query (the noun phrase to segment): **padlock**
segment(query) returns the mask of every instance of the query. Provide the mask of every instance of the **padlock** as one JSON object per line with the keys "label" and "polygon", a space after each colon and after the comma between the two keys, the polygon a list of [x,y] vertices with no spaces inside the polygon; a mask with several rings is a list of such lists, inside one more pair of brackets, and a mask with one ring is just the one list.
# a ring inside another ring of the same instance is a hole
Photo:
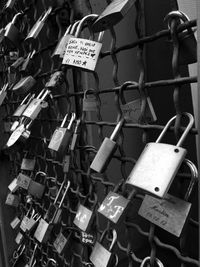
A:
{"label": "padlock", "polygon": [[29,186],[31,182],[31,178],[28,176],[22,173],[19,173],[17,177],[17,185],[21,188],[26,189],[24,190],[28,190]]}
{"label": "padlock", "polygon": [[105,9],[99,16],[95,21],[92,26],[93,31],[96,32],[100,32],[100,31],[108,29],[113,26],[120,22],[128,12],[134,4],[135,2],[135,0],[113,0]]}
{"label": "padlock", "polygon": [[27,229],[27,225],[29,221],[29,217],[30,213],[35,213],[35,210],[31,210],[31,207],[23,217],[20,224],[20,229],[25,233]]}
{"label": "padlock", "polygon": [[4,8],[5,10],[12,9],[14,7],[16,0],[8,0],[5,5]]}
{"label": "padlock", "polygon": [[70,168],[71,161],[71,157],[70,153],[68,153],[64,156],[63,161],[63,170],[64,174],[68,173]]}
{"label": "padlock", "polygon": [[63,71],[58,71],[54,72],[51,76],[49,80],[45,85],[45,88],[50,88],[55,89],[59,86],[64,82],[64,75]]}
{"label": "padlock", "polygon": [[[82,110],[86,112],[93,112],[91,111],[97,112],[99,107],[98,99],[97,98],[97,94],[94,89],[87,89],[86,91],[85,89],[83,100],[82,106],[83,106]],[[90,92],[94,93],[92,95],[88,95],[89,91]]]}
{"label": "padlock", "polygon": [[110,138],[105,137],[105,138],[98,151],[90,166],[91,169],[95,171],[100,173],[105,171],[110,161],[118,146],[116,140],[121,129],[123,125],[124,121],[123,117],[117,124]]}
{"label": "padlock", "polygon": [[50,93],[50,91],[45,89],[43,89],[36,98],[33,99],[29,104],[23,113],[22,116],[26,117],[32,120],[33,120],[37,117],[40,112],[42,108],[46,108],[48,105],[48,104],[45,100]]}
{"label": "padlock", "polygon": [[40,74],[41,73],[41,69],[40,69],[34,74],[36,75],[31,76],[31,75],[24,77],[23,77],[12,87],[12,91],[17,94],[25,94],[29,92],[33,87],[36,83],[37,82],[37,78]]}
{"label": "padlock", "polygon": [[[126,82],[121,86],[119,91],[119,95],[121,102],[120,108],[121,108],[123,116],[126,121],[127,122],[136,123],[140,123],[141,121],[141,112],[142,102],[142,98],[140,97],[135,98],[133,101],[127,102],[126,101],[124,95],[124,90],[130,85],[134,85],[138,83],[132,82]],[[147,123],[151,123],[156,121],[157,119],[154,110],[153,106],[149,97],[146,97],[146,105],[144,117],[144,121]]]}
{"label": "padlock", "polygon": [[116,224],[122,222],[120,221],[124,218],[125,212],[128,208],[129,203],[130,205],[130,200],[135,192],[136,191],[132,191],[129,196],[130,197],[126,198],[122,195],[117,194],[116,192],[117,192],[119,188],[118,184],[113,192],[110,191],[106,197],[103,201],[98,209],[98,212],[104,216],[112,222]]}
{"label": "padlock", "polygon": [[53,244],[54,247],[57,252],[57,253],[61,254],[64,253],[65,255],[65,251],[68,247],[70,238],[72,234],[72,231],[71,231],[67,228],[65,229],[61,232],[58,235],[55,240]]}
{"label": "padlock", "polygon": [[8,189],[9,189],[11,193],[15,193],[19,187],[19,185],[17,183],[17,178],[14,178],[12,182],[8,185]]}
{"label": "padlock", "polygon": [[[32,180],[31,181],[28,188],[28,193],[33,196],[40,199],[42,198],[45,190],[45,184],[44,184],[46,176],[47,176],[46,173],[40,171],[36,173],[35,178],[36,179]],[[38,182],[38,178],[40,178],[40,182]],[[42,182],[41,180],[42,177]]]}
{"label": "padlock", "polygon": [[33,59],[36,53],[36,52],[35,48],[33,51],[29,52],[26,58],[25,58],[23,63],[20,69],[20,73],[23,75],[29,75],[35,72],[35,68],[34,64]]}
{"label": "padlock", "polygon": [[85,232],[86,232],[90,231],[91,225],[92,225],[95,214],[95,210],[97,203],[97,197],[95,193],[94,196],[94,200],[91,208],[86,207],[86,201],[91,202],[90,197],[91,196],[87,196],[84,201],[83,204],[80,203],[77,210],[76,215],[73,222],[79,229]]}
{"label": "padlock", "polygon": [[[145,267],[146,265],[146,267],[150,266],[149,263],[150,265],[150,261],[151,257],[149,256],[145,258],[144,258],[140,266],[141,267]],[[155,258],[155,262],[157,264],[153,266],[157,267],[164,267],[163,263],[157,258]]]}
{"label": "padlock", "polygon": [[10,223],[10,225],[12,229],[16,229],[20,224],[21,220],[17,215]]}
{"label": "padlock", "polygon": [[22,244],[22,242],[24,239],[24,235],[20,232],[19,232],[16,237],[15,240],[15,241],[18,245],[21,244]]}
{"label": "padlock", "polygon": [[79,140],[81,129],[81,119],[78,119],[75,126],[75,130],[74,130],[71,143],[70,148],[71,152],[72,150],[73,152],[76,147]]}
{"label": "padlock", "polygon": [[12,45],[12,46],[16,47],[20,47],[21,42],[23,38],[23,35],[19,30],[16,25],[17,22],[19,18],[23,16],[23,13],[18,12],[13,18],[11,22],[7,25],[5,29],[4,40],[9,40],[9,41]]}
{"label": "padlock", "polygon": [[94,246],[94,247],[90,256],[90,260],[94,265],[96,267],[108,267],[112,262],[112,258],[113,254],[112,252],[113,248],[117,241],[117,233],[115,229],[113,229],[112,232],[112,242],[109,248],[110,249],[107,249],[101,244],[106,236],[107,230],[104,231],[100,239],[100,242],[97,241]]}
{"label": "padlock", "polygon": [[32,158],[23,158],[21,165],[21,170],[32,171],[34,170],[36,162],[36,159]]}
{"label": "padlock", "polygon": [[[197,42],[194,32],[191,28],[188,28],[188,29],[178,34],[179,44],[178,62],[179,62],[180,65],[186,65],[194,63],[198,62],[197,61]],[[170,30],[170,26],[172,19],[179,19],[184,22],[184,23],[189,21],[189,19],[187,15],[181,11],[175,10],[177,11],[172,11],[169,13],[167,15],[164,20],[164,21],[168,21],[168,27]]]}
{"label": "padlock", "polygon": [[83,231],[81,231],[81,235],[80,240],[82,244],[90,246],[94,246],[96,239],[95,233],[93,232],[87,233]]}
{"label": "padlock", "polygon": [[34,209],[32,211],[28,210],[27,214],[24,216],[22,220],[20,225],[20,229],[24,232],[26,232],[26,233],[31,231],[36,226],[39,221],[41,217],[42,216],[37,213],[36,213]]}
{"label": "padlock", "polygon": [[149,143],[147,144],[127,179],[126,183],[132,185],[138,189],[154,195],[161,198],[165,197],[166,194],[174,178],[178,171],[180,166],[184,159],[187,152],[185,148],[180,147],[184,141],[188,133],[192,127],[194,122],[194,119],[192,115],[188,113],[183,113],[183,115],[189,118],[189,123],[177,144],[173,145],[162,143],[160,143],[166,132],[176,118],[176,116],[170,119],[159,136],[155,143]]}
{"label": "padlock", "polygon": [[185,159],[183,163],[186,163],[187,166],[189,166],[191,173],[191,180],[183,200],[174,196],[167,194],[164,199],[160,199],[153,197],[149,195],[146,195],[139,210],[138,214],[144,218],[172,234],[178,237],[182,234],[184,228],[188,220],[192,204],[188,202],[190,196],[193,191],[194,185],[196,185],[198,178],[198,172],[196,166],[192,162],[187,159]]}
{"label": "padlock", "polygon": [[91,14],[89,15],[84,17],[80,22],[77,28],[75,35],[75,37],[70,38],[69,42],[68,42],[64,57],[62,63],[62,64],[80,68],[84,70],[93,71],[94,71],[97,63],[102,46],[102,40],[104,32],[101,32],[98,37],[98,41],[91,40],[80,38],[79,37],[82,29],[85,22],[90,22],[99,15]]}
{"label": "padlock", "polygon": [[60,127],[57,127],[52,136],[50,142],[48,146],[48,148],[62,155],[63,155],[65,151],[69,145],[73,133],[72,129],[73,123],[76,117],[75,113],[71,113],[71,118],[69,123],[67,127],[66,128],[64,127],[68,117],[68,114],[65,116]]}
{"label": "padlock", "polygon": [[39,18],[30,31],[25,39],[25,40],[29,40],[36,39],[39,34],[41,31],[45,23],[52,11],[52,7],[50,6]]}
{"label": "padlock", "polygon": [[7,95],[8,86],[8,82],[7,84],[4,84],[0,92],[0,106],[1,106],[5,99]]}
{"label": "padlock", "polygon": [[13,206],[14,207],[18,207],[20,202],[20,200],[19,196],[12,193],[9,193],[7,196],[5,203],[7,205]]}
{"label": "padlock", "polygon": [[38,243],[36,243],[33,250],[32,254],[29,260],[28,264],[25,265],[25,267],[36,267],[37,260],[36,259],[38,258],[36,254],[36,251],[38,247]]}
{"label": "padlock", "polygon": [[57,205],[58,199],[62,192],[62,190],[65,184],[65,180],[61,185],[57,195],[53,203],[53,204],[50,205],[44,217],[44,220],[42,217],[40,220],[36,230],[34,234],[34,237],[41,243],[45,243],[48,241],[49,237],[54,225],[59,222],[59,220],[61,216],[62,209],[61,208],[67,192],[69,188],[70,184],[70,182],[69,181],[60,201],[59,205]]}
{"label": "padlock", "polygon": [[18,107],[13,114],[13,117],[21,117],[24,111],[27,107],[34,97],[35,96],[34,94],[32,95],[29,93],[22,101],[21,103]]}

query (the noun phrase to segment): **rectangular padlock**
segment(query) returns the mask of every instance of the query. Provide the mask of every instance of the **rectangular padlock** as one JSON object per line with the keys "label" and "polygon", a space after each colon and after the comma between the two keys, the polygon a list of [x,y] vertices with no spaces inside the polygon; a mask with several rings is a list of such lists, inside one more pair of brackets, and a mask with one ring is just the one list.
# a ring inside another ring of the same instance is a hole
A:
{"label": "rectangular padlock", "polygon": [[165,134],[172,122],[172,121],[176,119],[176,116],[169,120],[162,132],[158,138],[155,143],[149,143],[147,144],[139,158],[127,179],[126,183],[130,184],[138,189],[149,193],[161,198],[165,196],[168,190],[184,159],[187,152],[184,148],[180,147],[192,127],[194,120],[192,115],[188,113],[183,114],[189,118],[189,123],[185,131],[176,145],[165,144],[160,142],[162,138]]}
{"label": "rectangular padlock", "polygon": [[5,203],[7,205],[13,206],[14,207],[18,207],[20,202],[20,200],[19,196],[11,193],[10,192],[7,196]]}
{"label": "rectangular padlock", "polygon": [[73,123],[76,117],[75,113],[73,113],[72,112],[70,121],[67,127],[68,128],[64,128],[68,115],[69,114],[66,114],[60,127],[57,128],[54,132],[51,139],[49,144],[48,147],[50,149],[57,152],[58,153],[63,155],[69,144],[71,140],[72,132],[73,134],[72,129]]}
{"label": "rectangular padlock", "polygon": [[105,138],[98,151],[90,166],[91,169],[97,172],[101,172],[100,173],[105,171],[111,159],[117,148],[117,142],[115,141],[123,125],[124,121],[124,119],[121,119],[117,124],[110,138]]}
{"label": "rectangular padlock", "polygon": [[59,86],[64,82],[64,75],[63,71],[58,71],[54,72],[51,76],[49,80],[45,85],[45,88],[52,88],[56,89]]}
{"label": "rectangular padlock", "polygon": [[20,224],[21,221],[17,215],[11,222],[10,225],[12,229],[16,229]]}
{"label": "rectangular padlock", "polygon": [[59,234],[55,240],[53,244],[54,247],[59,254],[64,253],[65,251],[68,247],[67,245],[69,244],[69,240],[72,233],[67,230],[64,231],[59,233]]}
{"label": "rectangular padlock", "polygon": [[36,161],[34,158],[23,158],[21,165],[21,170],[32,171],[33,171],[35,167]]}
{"label": "rectangular padlock", "polygon": [[113,0],[105,9],[99,16],[95,21],[92,26],[92,30],[95,32],[99,32],[110,28],[111,27],[112,27],[121,21],[135,3],[135,0]]}
{"label": "rectangular padlock", "polygon": [[13,114],[13,117],[21,117],[24,111],[34,97],[34,95],[28,94],[22,101],[20,105],[18,107]]}
{"label": "rectangular padlock", "polygon": [[17,183],[17,178],[14,178],[12,182],[9,184],[8,189],[9,189],[11,193],[15,193],[19,187],[19,185]]}
{"label": "rectangular padlock", "polygon": [[16,237],[15,240],[15,241],[18,245],[21,244],[24,239],[24,235],[20,232],[19,232]]}
{"label": "rectangular padlock", "polygon": [[28,190],[31,180],[32,179],[28,176],[22,173],[19,173],[17,177],[17,185],[22,188],[26,190]]}

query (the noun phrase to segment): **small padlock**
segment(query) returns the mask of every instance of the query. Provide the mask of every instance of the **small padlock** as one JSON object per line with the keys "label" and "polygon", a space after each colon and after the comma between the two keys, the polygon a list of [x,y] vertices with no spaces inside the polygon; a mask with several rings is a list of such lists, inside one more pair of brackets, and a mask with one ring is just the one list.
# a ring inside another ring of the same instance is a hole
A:
{"label": "small padlock", "polygon": [[17,177],[17,185],[21,188],[26,189],[24,190],[28,190],[29,186],[31,182],[31,178],[28,176],[22,173],[19,173]]}
{"label": "small padlock", "polygon": [[32,158],[23,158],[21,165],[21,170],[32,171],[34,170],[36,162],[36,159]]}
{"label": "small padlock", "polygon": [[[150,265],[150,261],[151,257],[147,256],[149,257],[144,258],[140,266],[141,267],[145,267],[146,265],[146,267],[150,266],[149,263]],[[157,258],[155,258],[155,259],[156,266],[154,267],[164,267],[163,263]]]}
{"label": "small padlock", "polygon": [[153,197],[149,195],[145,195],[145,197],[139,210],[138,214],[144,218],[179,238],[188,220],[192,204],[188,202],[190,196],[193,191],[193,189],[197,182],[198,178],[198,172],[196,166],[192,162],[185,158],[184,162],[190,168],[191,174],[191,180],[183,200],[174,196],[167,194],[164,199],[160,199]]}
{"label": "small padlock", "polygon": [[48,241],[49,237],[54,225],[59,221],[61,214],[62,210],[61,207],[63,203],[65,197],[70,185],[70,184],[69,180],[66,188],[62,196],[62,198],[59,204],[60,205],[57,205],[58,199],[62,192],[62,190],[65,184],[65,180],[61,185],[57,195],[53,203],[54,204],[51,204],[44,217],[44,220],[42,217],[40,220],[36,230],[34,234],[34,237],[41,243],[45,243]]}
{"label": "small padlock", "polygon": [[78,119],[76,123],[75,130],[74,130],[71,143],[70,148],[71,152],[72,150],[73,152],[76,147],[79,140],[81,129],[81,119]]}
{"label": "small padlock", "polygon": [[188,113],[184,113],[182,114],[189,118],[189,122],[187,127],[176,145],[172,145],[163,143],[159,143],[172,123],[176,118],[176,116],[170,119],[159,136],[155,143],[149,143],[147,144],[127,179],[126,183],[130,184],[136,188],[154,195],[158,197],[163,198],[166,194],[174,178],[178,171],[180,166],[184,159],[187,152],[187,150],[181,147],[180,147],[184,141],[188,133],[192,127],[194,122],[194,119],[192,115]]}
{"label": "small padlock", "polygon": [[53,245],[56,250],[59,254],[65,253],[65,251],[68,247],[70,238],[72,234],[72,231],[68,230],[70,229],[65,229],[65,230],[59,233],[54,242]]}
{"label": "small padlock", "polygon": [[50,6],[47,11],[44,12],[39,18],[30,31],[27,36],[25,40],[29,40],[36,39],[39,34],[41,31],[45,23],[52,11],[52,7]]}
{"label": "small padlock", "polygon": [[19,244],[17,245],[22,244],[22,242],[24,239],[24,235],[20,232],[19,232],[16,237],[15,240],[16,244]]}
{"label": "small padlock", "polygon": [[[179,62],[180,65],[186,65],[194,63],[198,62],[197,61],[197,42],[194,32],[191,28],[188,28],[188,29],[178,34],[179,44],[178,62]],[[175,10],[177,11],[172,11],[169,13],[167,15],[164,20],[167,21],[168,21],[168,26],[170,30],[171,19],[181,19],[184,23],[189,21],[189,19],[187,15],[181,11]]]}
{"label": "small padlock", "polygon": [[[126,121],[127,122],[136,123],[140,123],[141,121],[141,112],[142,102],[142,98],[140,97],[135,98],[133,101],[127,102],[126,101],[124,95],[124,90],[128,87],[126,86],[137,84],[133,82],[125,82],[121,87],[119,91],[119,95],[121,102],[120,108],[121,108],[123,115],[123,116]],[[144,121],[148,123],[151,123],[156,121],[157,119],[154,110],[153,106],[149,97],[146,97],[146,106],[144,116]]]}
{"label": "small padlock", "polygon": [[[94,89],[87,89],[86,91],[85,89],[83,100],[82,106],[83,106],[82,110],[86,112],[93,112],[91,111],[97,112],[99,107],[98,99],[97,98],[97,94],[96,94]],[[88,95],[89,91],[90,92],[94,93],[92,95]]]}
{"label": "small padlock", "polygon": [[98,37],[98,41],[91,40],[80,38],[79,37],[83,28],[84,23],[87,22],[91,21],[99,15],[91,14],[89,15],[84,17],[80,22],[77,28],[75,35],[75,37],[70,38],[68,43],[62,63],[62,64],[80,68],[86,70],[90,71],[94,71],[97,63],[102,46],[102,40],[104,32],[101,32]]}
{"label": "small padlock", "polygon": [[20,73],[22,73],[22,75],[29,75],[35,72],[35,68],[34,64],[33,59],[36,53],[36,52],[35,48],[33,51],[29,52],[26,58],[25,58],[23,63],[20,69]]}
{"label": "small padlock", "polygon": [[19,196],[12,193],[9,193],[7,196],[5,203],[7,205],[13,206],[14,207],[18,207],[20,202],[20,200]]}
{"label": "small padlock", "polygon": [[43,89],[36,98],[32,99],[32,100],[27,107],[23,113],[22,116],[26,117],[32,120],[33,120],[37,117],[40,112],[42,108],[46,108],[48,105],[48,104],[45,100],[50,93],[50,91],[45,89]]}
{"label": "small padlock", "polygon": [[[36,179],[32,180],[31,181],[28,188],[28,193],[33,196],[40,199],[42,198],[45,190],[45,184],[44,184],[46,176],[47,176],[46,173],[40,171],[36,173],[35,178]],[[40,182],[37,182],[38,178],[40,178]],[[42,177],[42,182],[41,180]]]}
{"label": "small padlock", "polygon": [[67,113],[63,120],[61,126],[56,129],[53,134],[49,143],[48,148],[62,155],[65,151],[69,145],[73,133],[72,130],[72,126],[74,121],[76,117],[75,113],[71,113],[71,118],[67,128],[64,127],[67,119],[68,118],[68,114]]}
{"label": "small padlock", "polygon": [[76,214],[76,215],[73,222],[78,228],[85,232],[86,232],[90,231],[91,225],[92,225],[95,213],[95,209],[97,204],[97,197],[95,193],[94,195],[95,199],[94,200],[91,208],[86,207],[86,201],[91,202],[89,196],[86,197],[84,202],[82,203],[84,204],[79,204]]}
{"label": "small padlock", "polygon": [[4,84],[0,92],[0,106],[1,106],[5,99],[7,95],[8,86],[8,82],[7,84]]}
{"label": "small padlock", "polygon": [[105,9],[99,16],[95,22],[93,23],[92,28],[94,32],[100,32],[100,31],[108,29],[113,26],[120,22],[128,12],[134,4],[135,2],[135,0],[113,0]]}
{"label": "small padlock", "polygon": [[8,185],[8,189],[9,189],[11,193],[15,193],[19,187],[19,185],[17,183],[17,178],[14,178],[12,182]]}
{"label": "small padlock", "polygon": [[110,161],[118,146],[116,141],[115,141],[118,136],[119,132],[121,129],[123,125],[124,121],[124,119],[121,119],[117,124],[110,138],[105,137],[105,138],[98,151],[90,166],[90,168],[94,170],[95,171],[100,173],[105,171]]}
{"label": "small padlock", "polygon": [[25,94],[29,92],[33,87],[36,84],[37,80],[36,80],[39,75],[40,75],[41,71],[41,69],[40,69],[35,73],[36,74],[32,76],[30,75],[22,78],[12,87],[12,91],[17,94]]}
{"label": "small padlock", "polygon": [[[31,212],[31,207],[23,217],[20,224],[20,229],[25,233],[27,229],[27,225],[29,221],[29,216]],[[32,213],[35,213],[35,210],[32,210]]]}
{"label": "small padlock", "polygon": [[13,45],[11,46],[20,47],[21,42],[23,38],[23,35],[16,26],[16,23],[19,18],[23,16],[23,13],[20,13],[20,12],[15,15],[10,23],[5,27],[4,40],[9,40],[9,42]]}
{"label": "small padlock", "polygon": [[21,220],[17,215],[10,223],[10,225],[12,229],[16,229],[20,224]]}
{"label": "small padlock", "polygon": [[27,107],[34,97],[35,96],[34,94],[32,95],[29,93],[22,101],[21,103],[18,107],[13,114],[13,117],[21,117],[24,111]]}
{"label": "small padlock", "polygon": [[54,72],[51,76],[49,80],[45,85],[45,88],[50,88],[55,89],[59,86],[64,82],[64,75],[63,71],[58,71]]}
{"label": "small padlock", "polygon": [[90,260],[94,265],[96,267],[108,267],[112,262],[112,256],[113,256],[112,252],[113,248],[117,241],[117,233],[115,229],[113,229],[112,232],[112,242],[108,250],[101,244],[106,236],[107,230],[104,231],[100,239],[100,243],[97,241],[94,246],[94,247],[90,256]]}

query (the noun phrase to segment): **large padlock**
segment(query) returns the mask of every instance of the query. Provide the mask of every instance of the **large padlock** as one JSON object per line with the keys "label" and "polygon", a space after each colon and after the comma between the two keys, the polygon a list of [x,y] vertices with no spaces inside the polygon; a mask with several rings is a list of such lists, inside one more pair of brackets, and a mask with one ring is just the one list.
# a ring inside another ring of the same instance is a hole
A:
{"label": "large padlock", "polygon": [[[70,182],[69,181],[63,194],[62,193],[63,187],[64,189],[65,181],[63,181],[63,182],[61,185],[57,195],[53,203],[54,204],[50,204],[49,208],[45,214],[44,218],[41,218],[34,234],[34,237],[41,243],[46,243],[48,240],[51,232],[55,224],[57,224],[61,218],[62,208],[61,208],[65,198],[67,192],[70,186]],[[62,197],[59,204],[58,206],[59,196],[62,194]]]}
{"label": "large padlock", "polygon": [[[94,89],[88,89],[84,91],[84,94],[82,106],[83,106],[82,110],[86,112],[90,112],[92,111],[97,112],[99,107],[99,103],[97,98],[97,94]],[[87,94],[89,93],[93,92],[92,93],[94,94]]]}
{"label": "large padlock", "polygon": [[49,96],[50,92],[49,90],[43,89],[36,98],[32,99],[32,100],[27,107],[23,113],[22,116],[26,117],[32,120],[33,120],[37,117],[40,112],[42,108],[44,108],[48,107],[48,103],[44,100]]}
{"label": "large padlock", "polygon": [[39,69],[33,76],[31,75],[24,77],[23,77],[12,87],[12,91],[17,94],[25,94],[29,92],[33,87],[36,83],[37,82],[37,78],[40,74],[41,73],[41,69]]}
{"label": "large padlock", "polygon": [[52,55],[52,57],[57,57],[61,59],[63,59],[67,46],[68,43],[71,37],[74,37],[75,32],[76,28],[80,21],[75,22],[72,26],[71,24],[67,29],[65,33],[61,39],[58,43]]}
{"label": "large padlock", "polygon": [[[112,262],[113,256],[112,258],[113,254],[112,251],[117,240],[117,233],[115,229],[113,229],[112,232],[112,241],[110,246],[109,249],[107,249],[101,244],[105,238],[106,236],[107,230],[104,231],[100,239],[100,242],[97,241],[94,246],[94,247],[90,256],[90,260],[94,265],[96,267],[108,267],[110,264],[110,267]],[[114,266],[113,264],[112,266]]]}
{"label": "large padlock", "polygon": [[[188,28],[188,29],[178,34],[179,44],[178,62],[179,62],[180,65],[186,65],[194,63],[198,62],[197,61],[197,42],[194,32],[191,28]],[[179,19],[185,23],[185,22],[189,21],[189,19],[187,15],[181,11],[175,10],[177,11],[172,11],[169,13],[167,15],[164,20],[167,21],[168,21],[168,26],[170,30],[170,27],[172,19]]]}
{"label": "large padlock", "polygon": [[52,7],[50,6],[39,18],[30,31],[25,39],[26,40],[31,40],[36,39],[45,24],[45,23],[52,11]]}
{"label": "large padlock", "polygon": [[192,204],[188,202],[189,198],[193,191],[193,189],[197,182],[198,178],[198,174],[196,166],[192,162],[185,158],[184,163],[189,166],[191,173],[191,180],[187,189],[187,190],[183,200],[168,193],[164,199],[160,199],[149,195],[145,195],[145,197],[139,210],[138,214],[144,218],[172,234],[178,237],[182,234],[184,228],[188,220]]}
{"label": "large padlock", "polygon": [[[141,264],[140,267],[145,267],[146,266],[147,267],[151,265],[149,265],[150,263],[151,257],[149,256],[143,259]],[[153,266],[157,267],[164,267],[163,263],[157,258],[155,258],[155,264],[157,264]]]}
{"label": "large padlock", "polygon": [[72,231],[67,228],[65,230],[59,233],[54,242],[53,245],[56,250],[59,254],[65,253],[65,252],[68,247],[71,235],[72,235]]}
{"label": "large padlock", "polygon": [[129,102],[126,102],[124,95],[124,90],[130,85],[134,85],[137,83],[131,82],[125,82],[121,87],[119,91],[119,94],[121,102],[120,108],[121,108],[123,116],[127,123],[128,122],[135,123],[139,123],[142,121],[149,123],[155,122],[157,119],[154,110],[153,106],[149,97],[146,97],[146,106],[143,120],[141,120],[142,97],[137,97],[133,100]]}
{"label": "large padlock", "polygon": [[110,137],[110,138],[105,137],[105,138],[98,151],[90,166],[90,168],[94,170],[95,171],[100,173],[105,171],[116,150],[118,146],[116,140],[123,125],[124,121],[123,117],[117,124],[113,132]]}
{"label": "large padlock", "polygon": [[100,33],[97,41],[80,38],[79,37],[85,23],[86,22],[90,22],[99,15],[91,14],[82,19],[79,24],[76,31],[75,36],[75,37],[70,38],[65,53],[62,63],[62,64],[80,68],[86,70],[90,71],[94,71],[97,63],[102,46],[102,44],[103,32]]}
{"label": "large padlock", "polygon": [[15,16],[14,16],[12,20],[5,28],[4,38],[6,41],[9,40],[9,45],[10,43],[15,47],[20,47],[20,44],[23,38],[23,35],[19,30],[16,25],[19,18],[23,16],[23,13],[18,12]]}
{"label": "large padlock", "polygon": [[138,189],[156,196],[162,198],[165,196],[174,178],[178,171],[180,166],[184,159],[187,152],[185,148],[180,147],[183,143],[194,123],[194,119],[192,115],[188,113],[183,113],[183,115],[189,118],[189,123],[177,144],[176,145],[172,145],[164,143],[159,143],[172,123],[176,118],[176,116],[170,119],[166,125],[158,138],[155,143],[148,143],[144,149],[138,160],[135,165],[127,179],[126,183],[130,184]]}
{"label": "large padlock", "polygon": [[[87,196],[84,201],[83,204],[80,203],[77,210],[76,215],[73,222],[78,228],[85,232],[86,232],[90,231],[91,225],[92,225],[95,214],[95,210],[97,203],[97,197],[95,193],[94,195],[95,199],[92,201],[90,200],[90,196]],[[93,202],[92,207],[89,207],[91,208],[86,207],[87,201],[89,202]]]}
{"label": "large padlock", "polygon": [[[46,176],[47,176],[46,173],[40,171],[36,173],[34,181],[33,179],[32,179],[29,185],[28,189],[28,193],[33,196],[37,198],[42,198],[45,190],[45,184],[44,184]],[[39,177],[39,181],[38,183],[38,179]]]}
{"label": "large padlock", "polygon": [[105,9],[99,16],[94,23],[93,22],[92,28],[94,32],[100,32],[100,31],[108,29],[113,26],[120,22],[128,12],[134,4],[135,2],[135,0],[113,0]]}
{"label": "large padlock", "polygon": [[53,73],[50,78],[49,81],[45,84],[45,88],[48,88],[55,89],[59,86],[64,82],[64,75],[63,71],[57,71]]}
{"label": "large padlock", "polygon": [[8,193],[5,203],[7,205],[15,207],[18,207],[20,202],[20,197],[17,195],[12,193]]}
{"label": "large padlock", "polygon": [[59,153],[59,154],[63,154],[69,145],[71,140],[71,137],[73,133],[72,128],[73,123],[76,117],[75,113],[71,113],[71,118],[69,123],[67,127],[66,128],[64,127],[68,117],[68,115],[67,113],[63,120],[61,126],[56,129],[53,134],[49,143],[48,148]]}
{"label": "large padlock", "polygon": [[124,217],[130,203],[130,201],[133,196],[135,192],[135,190],[134,190],[129,194],[128,198],[125,198],[122,194],[118,194],[117,192],[120,188],[122,184],[121,181],[115,188],[113,192],[111,190],[103,201],[98,209],[98,212],[104,216],[112,222],[116,224],[116,223],[120,223]]}

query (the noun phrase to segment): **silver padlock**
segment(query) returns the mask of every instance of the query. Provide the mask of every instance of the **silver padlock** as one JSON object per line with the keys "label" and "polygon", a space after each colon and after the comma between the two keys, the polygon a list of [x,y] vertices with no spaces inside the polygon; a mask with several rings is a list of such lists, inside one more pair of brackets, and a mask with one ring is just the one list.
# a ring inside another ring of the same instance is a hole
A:
{"label": "silver padlock", "polygon": [[40,112],[42,108],[46,108],[48,105],[48,103],[44,100],[49,96],[50,92],[49,90],[43,89],[36,98],[33,99],[27,107],[23,113],[22,116],[26,117],[32,120],[33,120],[37,117]]}
{"label": "silver padlock", "polygon": [[101,32],[98,37],[97,41],[87,39],[79,38],[85,22],[90,22],[99,15],[93,14],[92,14],[85,16],[80,22],[75,33],[75,37],[70,38],[65,53],[62,63],[62,64],[80,68],[86,70],[90,71],[94,71],[97,63],[102,46],[102,40],[104,32]]}
{"label": "silver padlock", "polygon": [[30,31],[27,36],[25,40],[29,40],[36,39],[39,34],[41,31],[45,23],[52,11],[52,7],[50,6],[39,18]]}
{"label": "silver padlock", "polygon": [[[47,175],[45,175],[47,174],[41,171],[40,171],[36,173],[34,181],[33,179],[32,179],[29,185],[28,189],[28,193],[33,196],[40,199],[42,198],[45,190],[45,179]],[[38,179],[39,177],[41,182],[38,182]],[[42,182],[41,180],[42,177]]]}
{"label": "silver padlock", "polygon": [[[144,258],[140,266],[140,267],[144,267],[147,266],[148,267],[149,265],[150,264],[146,265],[147,263],[151,263],[150,262],[151,257],[147,256],[149,257]],[[164,267],[163,263],[157,258],[155,258],[155,262],[157,266],[154,267]]]}
{"label": "silver padlock", "polygon": [[126,183],[132,185],[138,189],[154,195],[158,197],[163,198],[166,194],[185,157],[187,150],[181,147],[180,147],[185,140],[189,131],[190,131],[194,123],[194,119],[192,115],[188,113],[183,113],[183,115],[189,118],[189,123],[177,144],[173,145],[162,143],[160,143],[161,139],[162,139],[172,123],[176,118],[176,116],[170,119],[159,136],[155,143],[149,143],[147,144],[127,179]]}

